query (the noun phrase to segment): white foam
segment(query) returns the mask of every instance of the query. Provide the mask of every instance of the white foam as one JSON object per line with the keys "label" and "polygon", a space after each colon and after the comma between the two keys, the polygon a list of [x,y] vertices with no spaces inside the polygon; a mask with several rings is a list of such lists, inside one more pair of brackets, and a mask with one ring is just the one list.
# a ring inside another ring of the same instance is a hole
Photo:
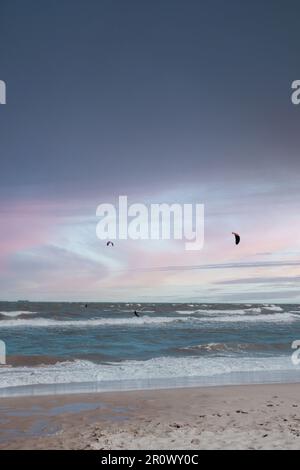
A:
{"label": "white foam", "polygon": [[257,307],[252,307],[254,308],[240,309],[209,309],[202,309],[183,311],[175,311],[178,313],[182,312],[183,313],[205,314],[211,316],[220,315],[218,314],[225,315],[240,315],[252,313],[261,313],[261,308]]}
{"label": "white foam", "polygon": [[219,311],[216,315],[216,311],[212,312],[208,311],[206,315],[198,316],[191,316],[199,311],[176,311],[186,316],[169,317],[151,316],[143,315],[138,318],[134,316],[127,318],[98,318],[82,320],[60,320],[43,318],[0,320],[0,329],[4,328],[27,327],[32,328],[36,327],[43,328],[85,328],[101,326],[126,326],[139,327],[147,325],[159,325],[183,322],[188,322],[194,324],[201,322],[226,322],[271,322],[275,323],[299,321],[300,315],[290,312],[262,314],[256,314],[241,310],[239,314],[228,311]]}
{"label": "white foam", "polygon": [[219,310],[211,309],[199,309],[194,312],[197,313],[201,314],[203,313],[209,315],[218,315],[220,314],[225,315],[223,314],[231,315],[240,314],[240,315],[245,313],[245,310],[243,309],[234,309],[236,310],[228,309]]}
{"label": "white foam", "polygon": [[272,344],[264,343],[242,343],[240,342],[234,343],[235,342],[229,343],[211,342],[209,343],[204,343],[178,348],[181,350],[190,351],[192,352],[197,350],[201,351],[212,352],[236,352],[251,351],[258,350],[256,351],[279,349],[289,349],[291,344],[277,343],[270,343]]}
{"label": "white foam", "polygon": [[246,310],[245,312],[247,313],[248,312],[257,313],[261,313],[261,308],[259,307],[255,307],[247,309]]}
{"label": "white foam", "polygon": [[248,314],[238,315],[220,316],[208,318],[207,321],[216,322],[267,322],[278,323],[285,322],[289,323],[298,320],[300,320],[300,316],[293,314],[289,312],[282,313],[267,314],[255,315],[246,315]]}
{"label": "white foam", "polygon": [[279,306],[277,305],[278,306],[274,305],[266,305],[263,307],[266,311],[267,310],[275,311],[280,312],[284,310]]}
{"label": "white foam", "polygon": [[128,377],[139,380],[176,378],[185,377],[207,377],[238,372],[271,371],[295,371],[295,367],[292,363],[289,356],[275,357],[244,358],[222,357],[215,358],[197,357],[182,358],[174,357],[163,357],[142,361],[131,360],[116,363],[96,364],[89,361],[79,360],[41,367],[16,367],[12,368],[6,367],[0,368],[0,388],[42,384],[59,384],[93,382],[120,381],[128,380]]}
{"label": "white foam", "polygon": [[187,315],[194,314],[198,311],[196,310],[176,310],[177,315],[178,314],[182,314]]}
{"label": "white foam", "polygon": [[24,311],[9,311],[11,312],[5,311],[0,311],[0,314],[4,316],[11,317],[17,317],[23,315],[33,315],[37,313],[38,312]]}
{"label": "white foam", "polygon": [[103,318],[84,320],[58,320],[42,318],[26,319],[6,320],[0,321],[0,328],[11,327],[42,327],[47,328],[56,327],[69,328],[67,327],[78,328],[101,326],[139,326],[169,323],[187,320],[183,317],[151,317],[144,315],[146,316],[127,318]]}
{"label": "white foam", "polygon": [[227,347],[225,343],[219,343],[211,342],[211,343],[188,346],[180,348],[182,350],[189,350],[187,351],[200,350],[210,351],[217,350],[223,350],[227,349]]}

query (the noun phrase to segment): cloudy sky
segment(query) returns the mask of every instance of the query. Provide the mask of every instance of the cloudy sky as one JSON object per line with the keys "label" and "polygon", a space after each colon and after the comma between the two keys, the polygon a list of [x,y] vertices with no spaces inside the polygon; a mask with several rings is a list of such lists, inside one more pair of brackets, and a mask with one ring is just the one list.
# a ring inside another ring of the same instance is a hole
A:
{"label": "cloudy sky", "polygon": [[[300,78],[299,56],[299,1],[181,0],[0,0],[0,79],[7,83],[7,104],[0,106],[0,299],[25,299],[36,300],[157,301],[300,302],[300,155],[300,108],[291,103],[291,82]],[[182,241],[117,241],[112,250],[96,237],[96,208],[102,202],[115,203],[124,193],[131,202],[203,203],[205,207],[205,242],[202,251],[187,252]],[[233,243],[231,231],[241,232],[242,242],[237,248]]]}

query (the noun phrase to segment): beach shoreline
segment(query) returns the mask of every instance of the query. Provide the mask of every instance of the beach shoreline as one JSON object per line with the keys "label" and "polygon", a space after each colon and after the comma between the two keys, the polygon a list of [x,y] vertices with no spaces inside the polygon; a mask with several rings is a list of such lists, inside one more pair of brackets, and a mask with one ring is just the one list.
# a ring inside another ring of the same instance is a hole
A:
{"label": "beach shoreline", "polygon": [[1,421],[0,442],[0,449],[92,449],[96,450],[143,449],[298,449],[300,445],[300,406],[299,401],[300,383],[281,384],[224,385],[220,386],[109,392],[84,394],[14,397],[0,398]]}

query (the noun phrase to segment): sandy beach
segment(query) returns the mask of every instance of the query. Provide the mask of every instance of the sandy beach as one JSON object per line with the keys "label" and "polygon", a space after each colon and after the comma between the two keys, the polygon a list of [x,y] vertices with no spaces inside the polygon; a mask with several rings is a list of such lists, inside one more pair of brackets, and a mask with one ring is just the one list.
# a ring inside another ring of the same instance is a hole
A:
{"label": "sandy beach", "polygon": [[98,450],[125,449],[300,449],[300,384],[271,384],[269,385],[252,385],[142,391],[34,397],[2,398],[0,402],[1,415],[0,449],[93,449]]}

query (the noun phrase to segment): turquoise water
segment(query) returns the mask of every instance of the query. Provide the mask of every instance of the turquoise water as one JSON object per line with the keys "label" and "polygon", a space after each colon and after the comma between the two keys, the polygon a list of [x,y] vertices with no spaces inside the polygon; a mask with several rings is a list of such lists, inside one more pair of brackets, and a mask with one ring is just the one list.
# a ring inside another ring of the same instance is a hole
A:
{"label": "turquoise water", "polygon": [[[8,364],[13,367],[0,367],[0,393],[8,390],[15,393],[20,389],[14,387],[27,387],[31,393],[46,385],[58,390],[75,389],[74,384],[83,389],[155,388],[163,384],[191,385],[205,383],[228,383],[275,380],[280,381],[299,381],[300,366],[295,366],[291,360],[291,343],[300,338],[300,305],[242,304],[130,304],[92,303],[87,305],[76,303],[58,303],[0,302],[0,339],[6,342]],[[134,316],[134,310],[138,311],[139,317]]]}

